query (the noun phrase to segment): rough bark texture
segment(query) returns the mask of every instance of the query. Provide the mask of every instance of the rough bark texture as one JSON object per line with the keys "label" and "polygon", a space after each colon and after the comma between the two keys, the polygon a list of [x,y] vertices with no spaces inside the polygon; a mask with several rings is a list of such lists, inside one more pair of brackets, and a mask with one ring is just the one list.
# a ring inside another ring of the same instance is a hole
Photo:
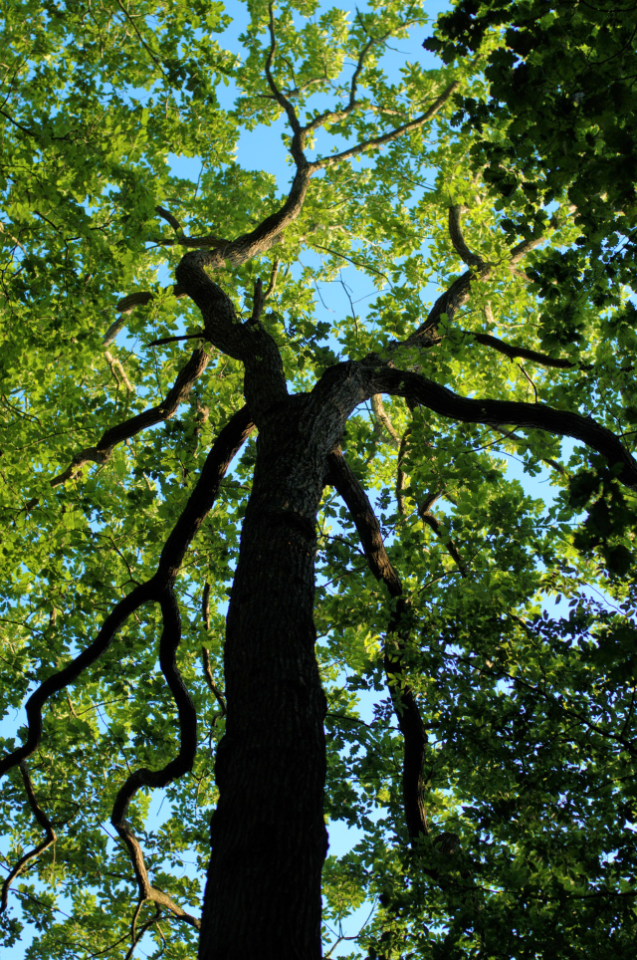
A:
{"label": "rough bark texture", "polygon": [[225,658],[227,729],[217,753],[216,776],[221,796],[211,824],[212,853],[204,902],[199,956],[201,960],[261,960],[266,956],[282,960],[317,960],[321,955],[321,871],[328,843],[323,814],[323,794],[326,764],[323,722],[326,707],[314,651],[315,631],[313,620],[315,541],[315,520],[320,500],[325,463],[322,445],[314,442],[306,425],[307,398],[289,397],[260,422],[254,485],[243,527],[240,555],[228,613]]}

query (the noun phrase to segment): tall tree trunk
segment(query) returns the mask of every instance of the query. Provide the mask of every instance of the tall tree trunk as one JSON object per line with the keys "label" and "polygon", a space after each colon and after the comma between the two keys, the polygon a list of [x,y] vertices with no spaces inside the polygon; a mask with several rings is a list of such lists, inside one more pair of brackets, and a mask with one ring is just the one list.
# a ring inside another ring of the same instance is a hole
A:
{"label": "tall tree trunk", "polygon": [[253,489],[243,527],[239,560],[227,619],[225,666],[228,715],[225,735],[218,749],[215,772],[221,796],[211,824],[212,852],[204,901],[199,960],[318,960],[321,955],[321,871],[328,845],[322,805],[326,764],[323,726],[325,703],[315,656],[314,593],[315,525],[326,462],[302,428],[304,397],[290,397],[260,423]]}

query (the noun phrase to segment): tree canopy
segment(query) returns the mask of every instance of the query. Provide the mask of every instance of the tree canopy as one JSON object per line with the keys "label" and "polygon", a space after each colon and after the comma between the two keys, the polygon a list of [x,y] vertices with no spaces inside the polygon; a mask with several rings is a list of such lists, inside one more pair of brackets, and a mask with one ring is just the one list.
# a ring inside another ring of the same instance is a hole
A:
{"label": "tree canopy", "polygon": [[[637,5],[577,0],[461,0],[432,24],[424,1],[379,0],[352,10],[306,0],[222,4],[205,0],[9,0],[4,7],[2,55],[0,457],[2,527],[0,809],[5,832],[0,923],[6,949],[31,936],[27,958],[318,959],[321,955],[414,960],[572,960],[605,954],[632,960],[637,932],[636,500],[637,312],[634,303],[637,154]],[[284,122],[289,184],[240,159],[239,137]],[[367,302],[329,315],[320,298],[346,267],[366,285]],[[389,72],[386,56],[414,36],[441,59],[430,69],[422,51]],[[355,826],[362,837],[345,855],[328,849],[330,822]],[[506,470],[515,460],[528,477],[551,480],[542,499]],[[223,46],[232,15],[241,22],[241,56]],[[339,925],[363,905],[367,920],[349,940]],[[198,175],[188,180],[174,158],[196,160]]]}

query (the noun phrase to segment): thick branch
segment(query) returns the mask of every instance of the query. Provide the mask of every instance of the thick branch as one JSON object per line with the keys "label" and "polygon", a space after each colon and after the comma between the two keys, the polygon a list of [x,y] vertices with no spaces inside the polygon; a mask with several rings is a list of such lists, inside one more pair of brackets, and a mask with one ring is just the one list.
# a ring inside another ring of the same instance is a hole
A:
{"label": "thick branch", "polygon": [[532,239],[523,240],[513,248],[512,247],[509,263],[510,267],[514,267],[524,256],[543,242],[545,238],[543,235]]}
{"label": "thick branch", "polygon": [[181,224],[179,222],[170,212],[158,205],[155,207],[155,211],[165,220],[166,220],[176,233],[180,233],[182,230]]}
{"label": "thick branch", "polygon": [[[237,317],[233,303],[224,291],[209,277],[204,268],[209,265],[210,259],[204,251],[188,253],[181,260],[176,270],[177,279],[201,311],[207,339],[222,352],[243,362],[245,369],[245,397],[255,417],[287,397],[287,388],[281,356],[275,341],[262,325],[255,322],[242,323]],[[255,292],[255,311],[251,320],[256,321],[262,305],[262,293],[258,283]]]}
{"label": "thick branch", "polygon": [[118,631],[131,614],[145,603],[151,601],[161,602],[165,600],[167,588],[172,586],[189,545],[212,507],[230,463],[254,427],[249,411],[245,407],[236,413],[220,433],[207,458],[199,479],[162,551],[157,571],[149,581],[138,586],[119,602],[106,619],[94,642],[63,668],[49,677],[33,693],[25,705],[28,727],[27,740],[21,747],[0,760],[0,776],[30,756],[38,747],[42,734],[42,707],[53,695],[75,681],[83,671],[99,659],[109,648]]}
{"label": "thick branch", "polygon": [[159,654],[160,665],[178,710],[180,737],[180,749],[178,755],[159,771],[151,771],[142,767],[130,775],[118,793],[112,812],[111,822],[126,845],[136,874],[140,898],[151,901],[169,910],[179,919],[199,929],[201,925],[200,920],[183,911],[168,895],[152,886],[149,880],[140,845],[125,818],[129,804],[140,787],[163,788],[192,769],[197,747],[197,719],[195,709],[176,665],[176,651],[181,638],[180,614],[172,586],[170,582],[164,590],[161,601],[163,624]]}
{"label": "thick branch", "polygon": [[466,207],[459,205],[455,205],[449,208],[449,233],[455,250],[464,262],[470,267],[475,267],[482,269],[485,265],[485,261],[478,255],[471,252],[466,243],[461,228],[461,216],[468,211]]}
{"label": "thick branch", "polygon": [[[215,270],[223,270],[227,264],[236,267],[267,251],[277,240],[284,229],[297,219],[301,211],[312,174],[365,152],[371,152],[409,132],[421,127],[435,116],[460,84],[454,80],[423,115],[377,138],[371,139],[333,156],[308,163],[302,151],[303,133],[293,108],[282,92],[278,90],[270,69],[276,43],[273,29],[272,8],[270,8],[272,42],[266,63],[266,76],[273,92],[273,96],[286,111],[293,133],[290,150],[296,166],[296,172],[288,195],[279,210],[267,217],[252,231],[233,240],[226,240],[213,235],[201,237],[181,237],[157,241],[164,246],[178,245],[206,251],[205,260],[207,266]],[[122,316],[138,306],[148,303],[155,298],[152,292],[138,292],[120,300],[117,307],[121,315],[106,333],[104,341],[108,346],[123,324]],[[189,292],[179,281],[173,289],[174,296],[180,297]]]}
{"label": "thick branch", "polygon": [[26,763],[22,761],[19,765],[29,804],[36,820],[46,833],[46,839],[39,844],[32,850],[21,857],[4,881],[0,897],[0,913],[4,912],[7,908],[9,888],[18,875],[22,873],[27,864],[36,859],[46,850],[56,842],[57,836],[51,824],[43,810],[39,806],[33,787]]}
{"label": "thick branch", "polygon": [[617,466],[619,480],[632,489],[637,489],[637,462],[614,434],[591,418],[568,411],[559,410],[540,403],[527,403],[486,399],[471,399],[463,397],[417,373],[403,372],[385,366],[370,377],[369,394],[380,391],[395,395],[412,398],[440,415],[464,422],[480,423],[496,427],[512,424],[528,429],[540,429],[557,436],[567,436],[580,441],[604,456],[612,467]]}
{"label": "thick branch", "polygon": [[407,632],[408,606],[402,594],[401,582],[386,552],[378,522],[364,490],[340,452],[333,452],[328,457],[328,482],[333,485],[346,504],[355,524],[371,571],[378,580],[383,582],[394,601],[385,647],[384,663],[387,679],[398,724],[404,739],[403,770],[403,799],[406,821],[411,840],[415,843],[419,837],[430,835],[423,801],[424,781],[423,769],[427,740],[427,736],[414,695],[406,680],[403,659]]}

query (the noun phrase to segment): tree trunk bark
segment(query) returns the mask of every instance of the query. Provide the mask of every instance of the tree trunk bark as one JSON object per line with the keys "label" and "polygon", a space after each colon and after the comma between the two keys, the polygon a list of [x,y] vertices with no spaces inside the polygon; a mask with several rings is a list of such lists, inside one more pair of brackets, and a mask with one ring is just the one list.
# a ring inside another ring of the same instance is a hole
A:
{"label": "tree trunk bark", "polygon": [[227,619],[225,674],[228,712],[226,730],[218,749],[215,769],[220,798],[211,823],[212,852],[204,901],[199,960],[320,960],[321,872],[328,843],[322,810],[326,762],[323,723],[326,707],[315,656],[314,595],[315,524],[322,491],[325,461],[303,428],[304,397],[290,397],[260,423],[253,488],[243,526],[240,553]]}

